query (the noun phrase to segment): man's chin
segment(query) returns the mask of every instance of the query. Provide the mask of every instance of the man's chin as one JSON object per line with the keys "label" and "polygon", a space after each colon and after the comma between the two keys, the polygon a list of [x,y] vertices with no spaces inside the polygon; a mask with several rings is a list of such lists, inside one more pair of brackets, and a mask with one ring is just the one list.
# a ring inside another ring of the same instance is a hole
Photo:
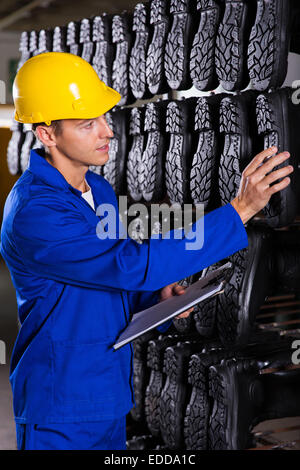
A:
{"label": "man's chin", "polygon": [[[109,159],[109,154],[107,153],[103,153],[102,155],[100,154],[99,153],[98,158],[95,159],[94,163],[90,164],[95,166],[104,165]],[[97,150],[96,152],[98,153]]]}

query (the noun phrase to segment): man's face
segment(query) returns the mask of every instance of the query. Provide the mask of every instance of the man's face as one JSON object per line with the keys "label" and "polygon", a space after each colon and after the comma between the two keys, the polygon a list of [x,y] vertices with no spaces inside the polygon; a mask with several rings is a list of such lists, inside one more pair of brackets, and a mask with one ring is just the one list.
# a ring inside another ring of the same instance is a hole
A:
{"label": "man's face", "polygon": [[113,133],[108,125],[104,115],[103,115],[96,118],[80,120],[74,119],[64,119],[62,123],[62,132],[59,136],[55,136],[57,149],[75,162],[89,166],[94,165],[96,166],[105,164],[109,158],[108,152],[109,148],[109,140],[113,137]]}

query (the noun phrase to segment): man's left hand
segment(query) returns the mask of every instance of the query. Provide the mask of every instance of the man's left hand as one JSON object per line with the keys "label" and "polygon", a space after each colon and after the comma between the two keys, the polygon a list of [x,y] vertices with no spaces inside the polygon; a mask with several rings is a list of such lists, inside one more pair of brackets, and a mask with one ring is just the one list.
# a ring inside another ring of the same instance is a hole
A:
{"label": "man's left hand", "polygon": [[[172,284],[168,285],[161,289],[160,297],[160,301],[166,300],[166,299],[176,295],[181,295],[185,293],[185,287],[180,285],[176,282],[172,283]],[[174,318],[178,319],[183,318],[187,318],[194,309],[194,307],[191,307],[191,308],[183,312],[179,315]]]}

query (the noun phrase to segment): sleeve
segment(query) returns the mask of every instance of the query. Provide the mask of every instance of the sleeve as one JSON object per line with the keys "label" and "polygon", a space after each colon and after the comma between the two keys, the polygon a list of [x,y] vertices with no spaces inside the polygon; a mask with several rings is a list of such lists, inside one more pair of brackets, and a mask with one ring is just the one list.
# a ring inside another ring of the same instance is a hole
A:
{"label": "sleeve", "polygon": [[[11,235],[15,250],[29,271],[36,275],[56,281],[95,289],[135,291],[155,291],[171,283],[193,274],[247,246],[247,234],[239,215],[230,203],[209,213],[192,224],[190,231],[186,234],[180,229],[181,237],[174,237],[174,230],[145,240],[141,245],[131,238],[108,237],[100,239],[97,233],[97,227],[101,221],[95,215],[95,225],[85,219],[83,214],[73,205],[62,200],[42,197],[33,198],[15,214]],[[189,249],[193,233],[197,235],[203,230],[203,245],[198,249]]]}

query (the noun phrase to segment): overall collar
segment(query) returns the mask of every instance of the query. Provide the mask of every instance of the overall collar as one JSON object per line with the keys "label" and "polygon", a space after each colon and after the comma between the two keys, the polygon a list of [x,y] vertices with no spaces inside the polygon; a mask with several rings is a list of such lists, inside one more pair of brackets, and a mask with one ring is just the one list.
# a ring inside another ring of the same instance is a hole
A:
{"label": "overall collar", "polygon": [[[79,196],[83,195],[81,191],[69,184],[63,175],[45,159],[45,148],[37,148],[35,149],[31,149],[28,167],[29,171],[36,175],[46,183],[46,184],[61,190],[69,191],[70,190]],[[89,169],[86,173],[85,177],[88,184],[93,190],[92,184],[93,180],[92,173]]]}

